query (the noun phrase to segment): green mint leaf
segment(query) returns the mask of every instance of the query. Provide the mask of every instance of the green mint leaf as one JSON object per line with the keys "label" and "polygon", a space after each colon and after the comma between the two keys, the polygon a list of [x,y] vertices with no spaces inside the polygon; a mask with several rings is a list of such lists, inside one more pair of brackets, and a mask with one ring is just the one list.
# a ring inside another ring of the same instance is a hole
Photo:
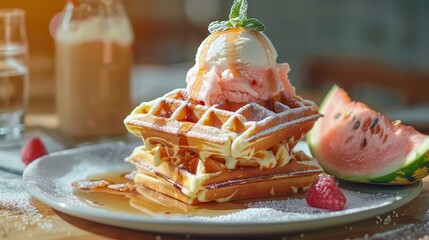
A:
{"label": "green mint leaf", "polygon": [[220,31],[228,29],[232,27],[229,21],[215,21],[211,23],[210,22],[208,29],[209,32],[212,33],[218,31]]}
{"label": "green mint leaf", "polygon": [[215,21],[210,24],[208,28],[209,32],[212,33],[218,31],[226,30],[230,28],[242,27],[246,28],[250,30],[262,31],[266,30],[264,24],[258,20],[253,18],[249,19],[247,18],[247,14],[248,4],[247,0],[234,0],[231,9],[229,16],[229,21]]}
{"label": "green mint leaf", "polygon": [[247,19],[247,14],[248,4],[247,0],[242,0],[242,2],[240,6],[239,13],[239,18],[245,20],[243,19]]}
{"label": "green mint leaf", "polygon": [[262,32],[265,30],[265,25],[261,22],[258,20],[254,18],[249,18],[251,19],[245,19],[243,22],[242,26],[250,30],[254,30]]}
{"label": "green mint leaf", "polygon": [[243,1],[247,1],[245,0],[234,0],[233,4],[231,8],[230,14],[229,15],[229,19],[233,19],[241,17],[240,16],[242,4]]}
{"label": "green mint leaf", "polygon": [[211,22],[208,27],[208,31],[211,33],[221,30],[221,29],[223,25],[221,21],[213,21],[215,22]]}
{"label": "green mint leaf", "polygon": [[243,26],[243,20],[237,19],[232,19],[228,21],[230,22],[228,23],[230,23],[232,27],[239,27]]}

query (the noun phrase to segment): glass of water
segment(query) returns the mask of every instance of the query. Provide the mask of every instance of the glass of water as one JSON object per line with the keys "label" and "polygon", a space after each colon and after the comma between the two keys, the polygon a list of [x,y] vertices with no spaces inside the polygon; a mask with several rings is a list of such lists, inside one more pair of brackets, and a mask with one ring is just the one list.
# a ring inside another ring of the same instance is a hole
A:
{"label": "glass of water", "polygon": [[24,129],[24,118],[28,97],[28,45],[25,26],[25,12],[21,9],[0,9],[0,145],[15,142],[22,137]]}

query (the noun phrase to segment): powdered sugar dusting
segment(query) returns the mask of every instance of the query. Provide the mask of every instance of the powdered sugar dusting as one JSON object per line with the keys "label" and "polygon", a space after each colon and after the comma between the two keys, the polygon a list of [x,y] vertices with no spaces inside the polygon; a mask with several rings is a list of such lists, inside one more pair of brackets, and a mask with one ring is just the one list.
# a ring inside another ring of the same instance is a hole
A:
{"label": "powdered sugar dusting", "polygon": [[52,222],[51,218],[42,215],[34,204],[30,195],[25,190],[21,177],[0,171],[0,219],[2,220],[0,226],[0,237],[7,237],[10,232],[24,231],[30,227],[35,227],[40,230],[44,230],[48,231],[52,229]]}
{"label": "powdered sugar dusting", "polygon": [[[124,154],[112,145],[112,148],[107,148],[103,151],[104,147],[102,145],[97,152],[103,152],[102,154],[94,154],[94,152],[88,151],[77,150],[75,154],[70,154],[66,156],[74,159],[69,160],[74,162],[74,163],[71,169],[63,176],[54,179],[53,183],[53,191],[56,198],[79,205],[86,208],[88,206],[80,201],[73,193],[74,189],[72,185],[74,182],[86,179],[91,176],[102,174],[108,172],[117,171],[124,168],[123,160],[126,156]],[[132,150],[127,149],[126,154],[127,154]],[[106,146],[110,146],[107,143]]]}
{"label": "powdered sugar dusting", "polygon": [[413,224],[408,224],[402,227],[392,230],[381,233],[378,233],[371,236],[365,236],[364,239],[386,239],[390,240],[403,239],[428,239],[429,231],[429,210],[427,210],[426,213],[425,217],[422,222],[418,222]]}
{"label": "powdered sugar dusting", "polygon": [[214,217],[190,217],[190,219],[194,219],[199,221],[212,222],[229,222],[254,223],[296,221],[309,220],[319,218],[331,217],[354,213],[373,208],[375,208],[387,205],[404,197],[404,195],[398,194],[385,194],[379,193],[373,194],[356,192],[343,189],[342,190],[347,199],[347,202],[343,211],[330,211],[311,207],[307,204],[305,199],[297,198],[292,198],[284,200],[268,201],[262,201],[249,204],[247,209],[226,215]]}

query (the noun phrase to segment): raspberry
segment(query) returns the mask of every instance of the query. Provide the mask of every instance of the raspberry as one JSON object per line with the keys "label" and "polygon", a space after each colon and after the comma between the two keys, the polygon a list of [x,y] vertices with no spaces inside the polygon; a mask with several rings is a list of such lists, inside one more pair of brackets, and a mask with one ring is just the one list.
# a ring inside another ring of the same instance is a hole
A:
{"label": "raspberry", "polygon": [[42,142],[39,137],[34,137],[29,140],[26,143],[21,150],[21,157],[23,162],[27,165],[29,164],[36,159],[45,155],[48,154],[47,150]]}
{"label": "raspberry", "polygon": [[328,175],[324,175],[315,180],[310,186],[306,194],[306,200],[309,205],[313,207],[325,209],[329,210],[334,211],[342,210],[346,202],[346,198],[339,188],[333,177]]}

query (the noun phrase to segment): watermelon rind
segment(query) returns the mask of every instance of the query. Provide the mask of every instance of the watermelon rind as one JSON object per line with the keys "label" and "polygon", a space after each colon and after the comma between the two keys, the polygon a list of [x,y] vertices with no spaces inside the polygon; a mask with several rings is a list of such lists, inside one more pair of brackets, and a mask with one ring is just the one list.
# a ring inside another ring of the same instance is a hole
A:
{"label": "watermelon rind", "polygon": [[423,178],[428,175],[429,171],[429,136],[425,142],[421,144],[417,150],[412,152],[406,156],[403,167],[395,171],[390,173],[386,173],[383,176],[365,180],[370,183],[385,184],[406,184],[415,182]]}
{"label": "watermelon rind", "polygon": [[[309,146],[310,150],[310,151],[314,156],[315,150],[314,148],[317,146],[318,139],[318,136],[320,136],[318,133],[318,125],[314,125],[312,129],[308,132],[306,136],[306,140]],[[327,101],[331,98],[331,95],[335,93],[339,88],[338,85],[334,84],[330,89],[319,105],[319,112],[323,112],[324,109]]]}
{"label": "watermelon rind", "polygon": [[[409,153],[402,159],[396,160],[396,163],[374,174],[370,174],[359,176],[349,176],[345,173],[342,173],[333,169],[324,168],[324,159],[320,159],[317,153],[320,146],[320,133],[319,125],[316,123],[312,130],[308,132],[306,139],[310,149],[310,151],[315,158],[318,159],[319,163],[324,169],[326,173],[331,174],[340,179],[356,182],[379,184],[393,185],[410,184],[420,180],[429,174],[429,136],[425,136],[424,141]],[[323,113],[327,110],[325,105],[331,101],[332,95],[336,93],[339,89],[338,85],[333,85],[322,101],[319,107],[320,112]]]}
{"label": "watermelon rind", "polygon": [[[320,136],[318,128],[318,124],[315,124],[312,129],[308,132],[306,136],[306,140],[309,146],[310,152],[312,153],[313,157],[317,157],[316,154],[317,149],[319,140],[319,136]],[[330,89],[323,99],[319,105],[319,112],[323,112],[325,108],[326,103],[331,97],[339,88],[339,86],[335,84],[334,84]]]}

